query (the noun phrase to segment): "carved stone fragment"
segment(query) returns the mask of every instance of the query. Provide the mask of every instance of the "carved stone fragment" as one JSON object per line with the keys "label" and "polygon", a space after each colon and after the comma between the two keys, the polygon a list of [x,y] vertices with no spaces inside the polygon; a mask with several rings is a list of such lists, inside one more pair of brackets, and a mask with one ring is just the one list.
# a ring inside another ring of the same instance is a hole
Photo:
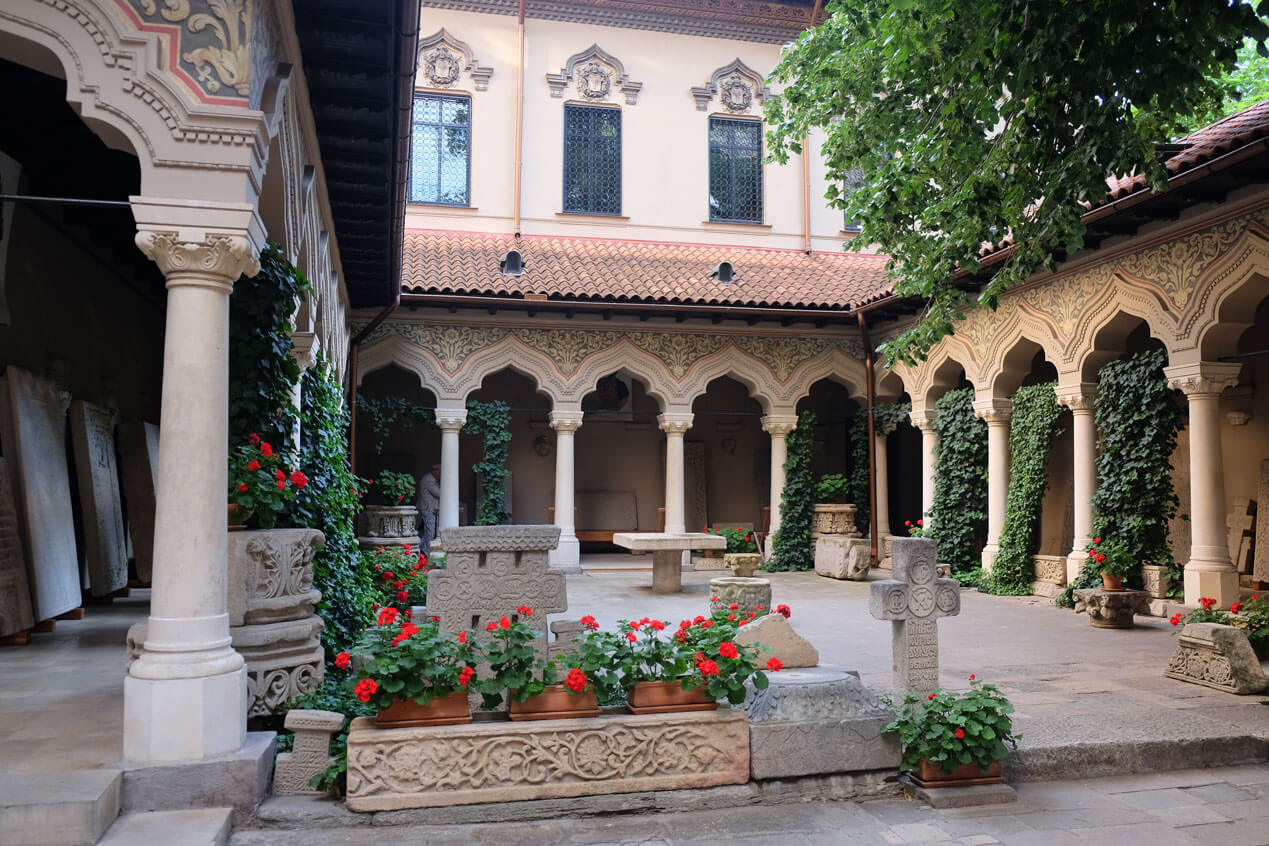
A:
{"label": "carved stone fragment", "polygon": [[292,751],[279,754],[276,758],[272,792],[279,794],[318,795],[323,793],[310,785],[311,780],[330,766],[335,760],[330,754],[330,743],[333,736],[343,727],[345,716],[340,713],[321,710],[296,709],[287,713],[284,726],[295,733]]}
{"label": "carved stone fragment", "polygon": [[739,606],[735,612],[741,618],[748,617],[751,612],[756,611],[763,613],[770,609],[772,597],[771,580],[760,578],[746,578],[731,576],[710,579],[711,601],[710,610],[712,614],[727,610],[733,605]]}
{"label": "carved stone fragment", "polygon": [[1210,687],[1239,695],[1254,694],[1265,690],[1267,683],[1265,674],[1244,630],[1234,626],[1212,623],[1190,623],[1185,626],[1180,635],[1178,646],[1165,672],[1166,677]]}
{"label": "carved stone fragment", "polygon": [[1150,596],[1146,591],[1127,590],[1117,591],[1106,591],[1099,589],[1083,589],[1074,591],[1075,612],[1087,612],[1092,626],[1100,628],[1133,628],[1133,615],[1148,613]]}
{"label": "carved stone fragment", "polygon": [[814,569],[817,574],[830,578],[862,581],[867,579],[870,568],[871,549],[869,539],[842,535],[821,536],[814,547]]}
{"label": "carved stone fragment", "polygon": [[892,641],[894,684],[896,691],[929,692],[940,687],[939,674],[937,618],[960,614],[960,588],[956,580],[937,577],[937,550],[934,541],[923,538],[895,538],[893,542],[894,579],[873,582],[870,586],[870,612],[875,618],[892,621]]}
{"label": "carved stone fragment", "polygon": [[786,670],[813,667],[819,663],[819,651],[808,641],[796,633],[790,623],[782,614],[774,613],[759,617],[740,630],[736,638],[737,643],[743,645],[759,644],[769,650],[761,652],[760,665],[772,657],[779,659]]}

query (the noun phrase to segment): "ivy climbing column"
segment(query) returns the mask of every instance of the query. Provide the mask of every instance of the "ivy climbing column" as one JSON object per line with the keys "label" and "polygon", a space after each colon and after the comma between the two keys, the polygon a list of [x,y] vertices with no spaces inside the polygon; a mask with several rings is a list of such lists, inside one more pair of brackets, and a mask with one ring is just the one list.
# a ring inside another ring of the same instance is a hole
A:
{"label": "ivy climbing column", "polygon": [[988,431],[988,519],[986,544],[982,552],[982,568],[989,572],[999,548],[1000,533],[1003,527],[1006,512],[1009,475],[1009,426],[1012,415],[1012,404],[1008,399],[993,398],[974,402],[975,413],[987,423]]}
{"label": "ivy climbing column", "polygon": [[438,530],[459,526],[459,433],[466,422],[467,413],[465,408],[438,408],[436,412],[436,424],[442,431],[441,454],[441,493],[438,518]]}
{"label": "ivy climbing column", "polygon": [[549,418],[551,427],[556,433],[556,460],[554,486],[554,507],[555,523],[561,531],[558,547],[551,553],[553,566],[562,569],[580,572],[580,552],[575,526],[575,469],[574,455],[575,433],[582,424],[583,414],[580,410],[570,411],[552,411]]}
{"label": "ivy climbing column", "polygon": [[766,553],[769,558],[775,533],[779,530],[781,522],[781,499],[785,483],[785,464],[787,457],[787,436],[797,424],[797,417],[793,415],[766,415],[761,420],[763,430],[771,436],[771,461],[769,502],[770,520],[766,542],[767,548]]}
{"label": "ivy climbing column", "polygon": [[922,489],[921,508],[924,525],[927,530],[931,527],[931,513],[933,508],[935,485],[935,467],[938,444],[938,436],[934,426],[936,412],[931,409],[910,412],[910,421],[920,431],[922,439],[921,465],[922,481]]}
{"label": "ivy climbing column", "polygon": [[1072,417],[1073,456],[1073,541],[1066,565],[1066,579],[1068,584],[1073,583],[1087,560],[1086,550],[1092,539],[1093,513],[1092,501],[1097,485],[1096,452],[1097,434],[1094,414],[1096,391],[1096,384],[1082,383],[1076,386],[1059,388],[1058,403],[1070,409]]}
{"label": "ivy climbing column", "polygon": [[1191,510],[1191,553],[1184,569],[1184,603],[1196,606],[1200,598],[1215,598],[1218,608],[1226,609],[1239,599],[1238,573],[1229,556],[1225,528],[1225,511],[1219,401],[1222,390],[1237,385],[1242,363],[1197,362],[1192,364],[1164,368],[1170,387],[1184,391],[1189,405]]}
{"label": "ivy climbing column", "polygon": [[666,533],[681,533],[686,532],[684,496],[684,436],[693,423],[694,415],[690,413],[665,413],[658,416],[659,427],[666,435],[665,504],[666,513],[665,528]]}

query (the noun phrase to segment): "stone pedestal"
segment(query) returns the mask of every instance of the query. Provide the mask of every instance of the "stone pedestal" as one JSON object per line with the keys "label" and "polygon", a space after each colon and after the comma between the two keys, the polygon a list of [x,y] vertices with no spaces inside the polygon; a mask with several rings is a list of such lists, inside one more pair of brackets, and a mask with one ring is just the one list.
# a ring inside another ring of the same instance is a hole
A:
{"label": "stone pedestal", "polygon": [[1240,695],[1255,694],[1265,690],[1267,681],[1259,660],[1249,643],[1246,632],[1237,627],[1214,623],[1192,623],[1186,625],[1180,634],[1178,646],[1165,672],[1166,677],[1201,685]]}
{"label": "stone pedestal", "polygon": [[752,612],[764,613],[770,609],[772,597],[771,582],[766,578],[718,577],[710,580],[711,601],[710,608],[711,614],[728,610],[733,603],[739,607],[736,611],[738,617],[747,617]]}
{"label": "stone pedestal", "polygon": [[296,709],[287,713],[284,726],[295,733],[292,751],[277,755],[273,783],[274,794],[322,795],[323,791],[319,791],[310,784],[313,778],[327,769],[335,760],[330,754],[330,743],[333,735],[343,728],[345,716],[340,713],[321,710]]}
{"label": "stone pedestal", "polygon": [[853,504],[821,503],[813,506],[810,536],[810,552],[814,559],[819,540],[824,537],[837,536],[856,539],[862,535],[856,525],[857,506]]}
{"label": "stone pedestal", "polygon": [[1100,589],[1085,589],[1074,591],[1076,613],[1088,611],[1092,627],[1124,629],[1132,628],[1134,614],[1148,614],[1150,595],[1145,591],[1132,590],[1114,591],[1107,591]]}
{"label": "stone pedestal", "polygon": [[1142,570],[1145,590],[1153,599],[1165,599],[1170,588],[1170,581],[1166,567],[1159,565],[1143,565]]}
{"label": "stone pedestal", "polygon": [[725,567],[738,577],[751,577],[762,566],[762,556],[758,553],[726,553],[723,557]]}
{"label": "stone pedestal", "polygon": [[372,549],[383,546],[405,546],[420,547],[421,539],[418,533],[418,510],[413,506],[364,506],[358,517],[359,528],[358,545],[365,550]]}
{"label": "stone pedestal", "polygon": [[722,708],[715,711],[643,715],[605,715],[591,718],[514,722],[476,722],[465,725],[379,729],[371,718],[354,719],[348,739],[348,809],[361,812],[706,787],[747,782],[750,768],[748,725],[744,711]]}
{"label": "stone pedestal", "polygon": [[819,663],[819,652],[810,642],[798,635],[785,617],[778,613],[771,613],[757,618],[740,630],[735,640],[739,645],[759,645],[764,648],[760,656],[760,665],[773,657],[781,661],[785,670],[814,667]]}
{"label": "stone pedestal", "polygon": [[760,691],[750,688],[744,707],[749,711],[750,769],[754,779],[786,778],[807,775],[898,768],[901,756],[896,737],[881,735],[881,728],[894,716],[855,676],[831,665],[769,673],[769,688]]}
{"label": "stone pedestal", "polygon": [[246,660],[248,680],[248,716],[262,716],[273,712],[281,704],[320,685],[324,674],[324,653],[319,641],[323,624],[314,609],[322,594],[313,587],[312,557],[325,540],[322,532],[310,529],[276,529],[229,533],[228,542],[228,610],[232,645]]}
{"label": "stone pedestal", "polygon": [[842,535],[822,536],[814,548],[814,570],[818,574],[829,578],[866,581],[870,566],[871,550],[869,539]]}

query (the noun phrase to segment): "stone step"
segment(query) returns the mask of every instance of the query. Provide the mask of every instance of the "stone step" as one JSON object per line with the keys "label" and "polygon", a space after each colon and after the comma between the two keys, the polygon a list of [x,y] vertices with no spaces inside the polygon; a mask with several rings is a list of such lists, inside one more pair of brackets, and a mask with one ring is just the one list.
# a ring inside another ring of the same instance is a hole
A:
{"label": "stone step", "polygon": [[95,843],[110,826],[119,813],[122,776],[117,770],[84,770],[55,773],[12,772],[0,774],[0,840],[32,846],[76,846]]}
{"label": "stone step", "polygon": [[233,808],[199,808],[195,809],[146,812],[127,814],[118,818],[99,842],[99,846],[137,846],[141,844],[180,844],[184,846],[223,846],[228,842]]}

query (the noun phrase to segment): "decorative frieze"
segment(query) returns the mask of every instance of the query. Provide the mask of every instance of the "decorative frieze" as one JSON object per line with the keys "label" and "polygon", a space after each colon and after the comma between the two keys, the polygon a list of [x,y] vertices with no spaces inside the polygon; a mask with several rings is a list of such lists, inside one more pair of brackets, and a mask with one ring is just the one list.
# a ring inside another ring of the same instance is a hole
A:
{"label": "decorative frieze", "polygon": [[1168,677],[1237,694],[1256,694],[1266,689],[1266,676],[1244,630],[1233,626],[1214,623],[1190,623],[1185,626],[1180,635],[1178,645],[1164,674]]}

